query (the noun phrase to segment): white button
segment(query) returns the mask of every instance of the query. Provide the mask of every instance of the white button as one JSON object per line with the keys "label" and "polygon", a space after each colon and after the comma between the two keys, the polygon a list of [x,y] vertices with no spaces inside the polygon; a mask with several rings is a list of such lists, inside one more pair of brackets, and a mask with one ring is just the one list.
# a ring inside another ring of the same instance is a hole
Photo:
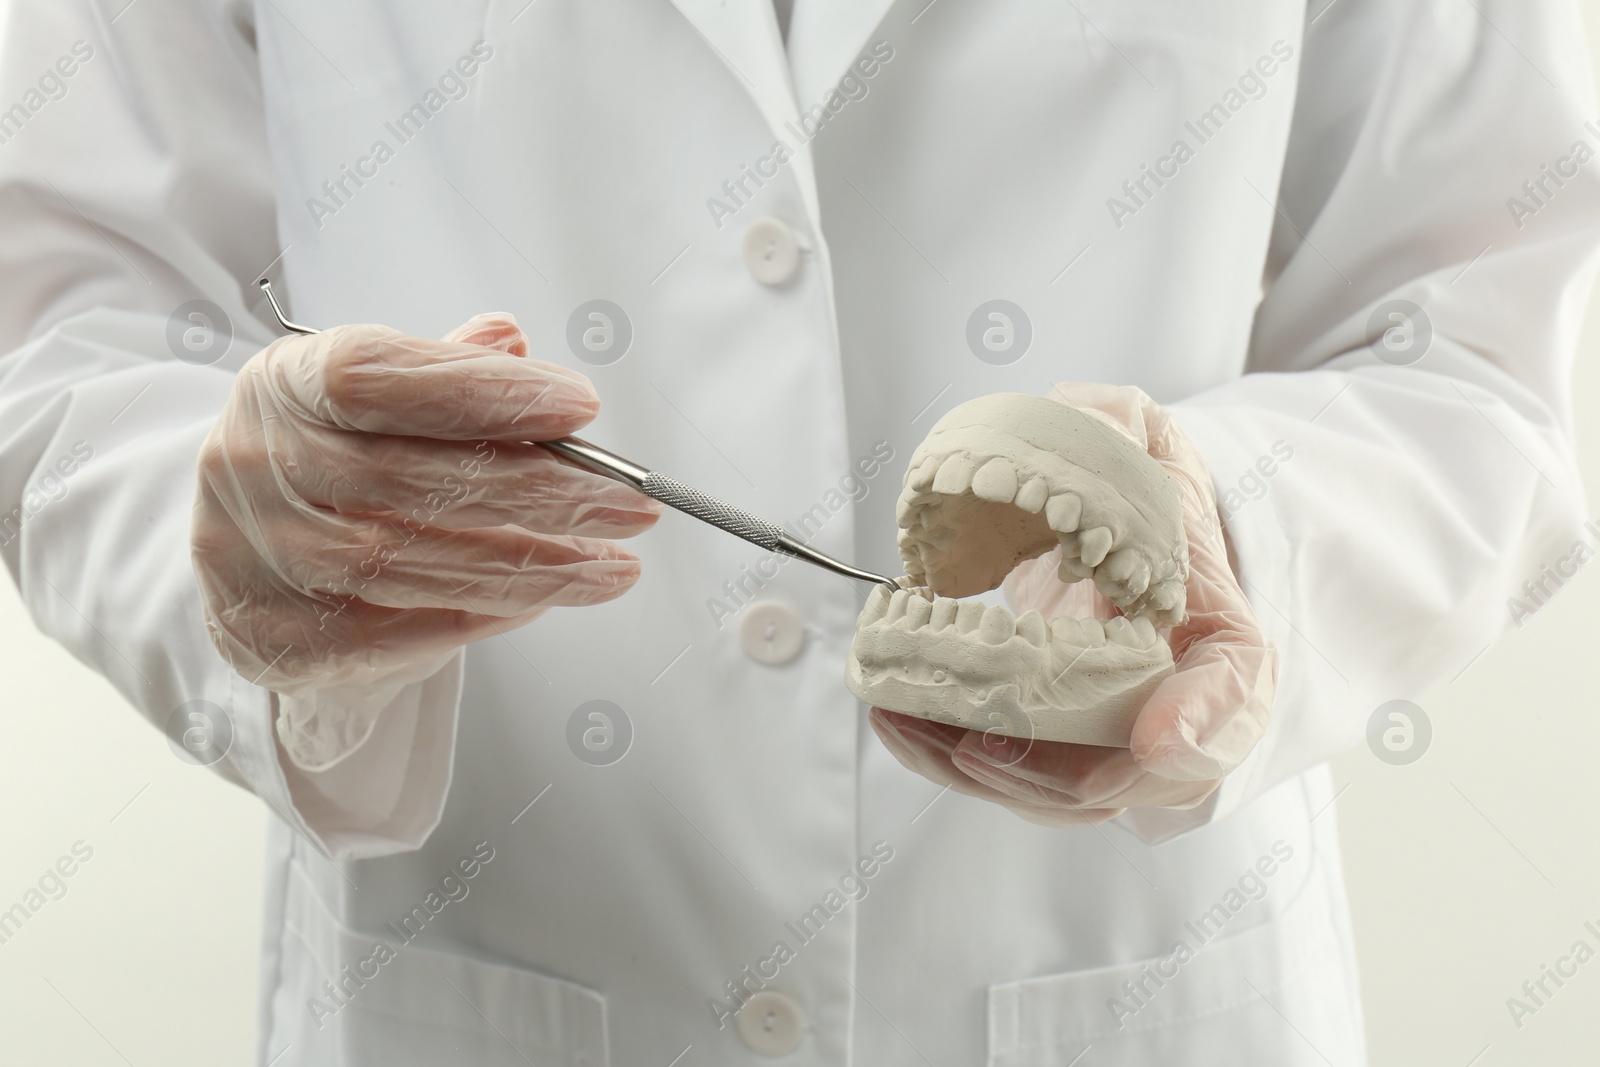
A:
{"label": "white button", "polygon": [[777,601],[767,600],[754,603],[745,608],[740,624],[740,640],[745,652],[753,659],[761,663],[774,666],[788,663],[798,655],[804,643],[805,633],[803,621],[797,612],[786,604]]}
{"label": "white button", "polygon": [[795,1001],[785,995],[768,990],[764,990],[753,995],[735,1017],[736,1025],[740,1037],[751,1050],[770,1057],[783,1056],[795,1050],[803,1037],[805,1022],[803,1010]]}
{"label": "white button", "polygon": [[799,260],[799,248],[793,231],[783,222],[773,218],[766,218],[753,223],[745,233],[743,244],[743,254],[747,268],[758,281],[770,286],[778,286],[789,280],[795,273]]}

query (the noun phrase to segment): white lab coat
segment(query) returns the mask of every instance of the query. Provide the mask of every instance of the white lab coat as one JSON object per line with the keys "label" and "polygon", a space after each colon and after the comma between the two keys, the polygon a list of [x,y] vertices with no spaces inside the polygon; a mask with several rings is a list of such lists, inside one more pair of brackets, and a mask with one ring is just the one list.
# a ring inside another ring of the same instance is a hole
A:
{"label": "white lab coat", "polygon": [[[29,513],[0,549],[40,627],[108,677],[156,725],[193,698],[226,707],[235,737],[218,770],[261,795],[281,817],[269,865],[259,1058],[278,1064],[742,1064],[762,1061],[718,1012],[763,983],[801,1011],[797,1064],[1360,1064],[1365,1055],[1326,757],[1360,740],[1372,709],[1460,671],[1509,621],[1505,600],[1569,547],[1582,505],[1568,445],[1567,367],[1595,258],[1599,162],[1575,162],[1574,142],[1597,146],[1579,25],[1567,4],[1366,0],[1306,11],[1266,0],[799,1],[786,50],[765,0],[456,0],[446,3],[140,0],[112,18],[103,5],[13,3],[0,30],[5,107],[20,100],[0,161],[0,507]],[[637,589],[604,607],[564,610],[470,649],[386,709],[367,744],[325,774],[298,772],[273,745],[273,697],[232,673],[206,641],[186,547],[195,454],[239,364],[274,335],[252,282],[271,265],[301,322],[373,321],[433,336],[488,308],[516,312],[538,354],[590,372],[605,404],[588,437],[777,520],[810,516],[820,548],[874,569],[894,570],[893,502],[907,457],[940,412],[974,395],[1082,380],[1137,384],[1174,409],[1215,474],[1243,581],[1283,657],[1277,708],[1265,739],[1211,800],[1191,812],[1135,812],[1097,829],[1049,830],[915,777],[881,748],[840,678],[860,599],[849,583],[792,563],[755,588],[761,553],[676,514],[634,543],[645,564]],[[1420,363],[1391,366],[1365,346],[1372,309],[1397,297],[1426,307],[1435,337]],[[969,315],[989,299],[1012,300],[1030,317],[1031,348],[1006,366],[977,359],[965,340]],[[581,364],[567,344],[568,316],[596,297],[626,310],[632,348],[609,366]],[[193,298],[222,307],[238,337],[209,367],[173,358],[167,316]],[[598,698],[625,710],[632,747],[607,767],[580,761],[566,740],[573,710]],[[774,667],[745,652],[738,623],[756,596],[805,630],[799,656]],[[781,220],[801,246],[794,277],[778,287],[754,280],[741,240],[759,219]],[[721,193],[781,139],[795,155],[736,204]],[[23,92],[79,39],[90,47],[58,99]],[[457,99],[426,93],[481,40],[488,50]],[[858,99],[828,96],[858,56],[889,49]],[[856,502],[844,477],[880,440],[893,455]],[[39,482],[81,440],[93,453],[45,496]],[[801,151],[800,112],[819,102],[838,110]],[[428,121],[405,143],[385,126],[421,103]],[[392,924],[417,906],[430,921],[409,944]]]}

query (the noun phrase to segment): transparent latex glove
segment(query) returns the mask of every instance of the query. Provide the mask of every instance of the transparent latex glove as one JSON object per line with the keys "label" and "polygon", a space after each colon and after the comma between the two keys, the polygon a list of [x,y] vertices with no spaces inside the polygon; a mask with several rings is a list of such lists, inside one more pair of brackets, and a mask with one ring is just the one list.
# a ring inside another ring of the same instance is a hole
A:
{"label": "transparent latex glove", "polygon": [[[1000,803],[1028,820],[1051,825],[1078,825],[1103,821],[1134,807],[1191,808],[1203,802],[1246,757],[1265,731],[1276,687],[1277,660],[1230,565],[1209,471],[1199,454],[1168,413],[1137,388],[1067,382],[1052,389],[1051,397],[1094,414],[1129,434],[1170,472],[1179,484],[1190,559],[1186,623],[1167,632],[1177,670],[1154,691],[1134,722],[1130,750],[1013,738],[923,720],[873,707],[869,721],[887,748],[909,768],[944,786]],[[1070,615],[1112,618],[1118,611],[1085,580],[1068,586],[1058,579],[1059,548],[1015,568],[1002,587],[1017,613],[1034,607],[1047,619]]]}
{"label": "transparent latex glove", "polygon": [[277,340],[246,363],[200,453],[191,549],[208,630],[215,646],[242,677],[280,694],[278,733],[297,766],[325,770],[365,741],[379,711],[406,685],[432,676],[466,643],[520,626],[552,606],[595,604],[621,595],[639,578],[638,558],[606,538],[632,536],[653,525],[661,506],[622,484],[571,465],[529,442],[567,435],[594,419],[600,402],[586,376],[527,356],[527,340],[510,314],[478,315],[440,341],[407,336],[381,325],[351,325]]}

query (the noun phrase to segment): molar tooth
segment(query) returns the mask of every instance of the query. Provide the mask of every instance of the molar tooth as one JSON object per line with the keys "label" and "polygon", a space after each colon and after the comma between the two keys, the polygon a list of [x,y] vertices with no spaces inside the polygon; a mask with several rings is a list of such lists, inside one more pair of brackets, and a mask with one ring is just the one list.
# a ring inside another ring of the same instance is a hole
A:
{"label": "molar tooth", "polygon": [[1109,641],[1130,648],[1142,647],[1139,643],[1133,625],[1128,619],[1120,616],[1106,621],[1103,628],[1105,635]]}
{"label": "molar tooth", "polygon": [[1130,620],[1135,634],[1139,642],[1138,647],[1148,648],[1153,647],[1160,637],[1150,619],[1138,615]]}
{"label": "molar tooth", "polygon": [[913,595],[904,589],[892,592],[884,619],[886,623],[893,624],[906,614],[908,599]]}
{"label": "molar tooth", "polygon": [[1096,570],[1095,581],[1101,592],[1114,599],[1119,595],[1127,597],[1136,596],[1144,592],[1150,582],[1150,568],[1138,552],[1130,548],[1123,548],[1109,554],[1102,565]]}
{"label": "molar tooth", "polygon": [[998,606],[990,606],[985,610],[980,627],[980,636],[985,643],[999,646],[1016,634],[1015,622],[1009,612]]}
{"label": "molar tooth", "polygon": [[1169,579],[1160,583],[1150,594],[1150,604],[1159,611],[1165,612],[1176,608],[1183,596],[1183,585],[1174,579]]}
{"label": "molar tooth", "polygon": [[985,606],[982,602],[975,600],[962,600],[957,602],[958,608],[956,619],[957,632],[963,634],[971,633],[979,628],[984,614]]}
{"label": "molar tooth", "polygon": [[933,602],[931,617],[928,625],[931,630],[941,630],[953,624],[956,618],[959,603],[956,599],[940,597]]}
{"label": "molar tooth", "polygon": [[933,481],[933,491],[940,494],[951,496],[963,494],[969,490],[977,466],[972,458],[964,453],[956,453],[945,460],[939,467]]}
{"label": "molar tooth", "polygon": [[929,599],[919,595],[913,594],[907,600],[903,624],[906,629],[915,629],[921,627],[929,621],[933,606]]}
{"label": "molar tooth", "polygon": [[1080,538],[1080,557],[1085,564],[1096,567],[1104,560],[1112,545],[1112,533],[1107,527],[1096,527],[1081,533]]}
{"label": "molar tooth", "polygon": [[890,599],[891,593],[888,587],[880,584],[875,587],[868,598],[859,621],[857,625],[866,626],[880,621],[884,616]]}
{"label": "molar tooth", "polygon": [[1076,531],[1081,518],[1082,507],[1081,501],[1076,494],[1068,492],[1051,497],[1045,507],[1047,522],[1051,529],[1059,533]]}
{"label": "molar tooth", "polygon": [[1063,554],[1058,567],[1058,579],[1067,584],[1072,584],[1080,580],[1092,578],[1094,574],[1094,568],[1077,559]]}
{"label": "molar tooth", "polygon": [[1047,639],[1047,626],[1042,616],[1035,610],[1029,610],[1019,617],[1016,622],[1016,632],[1037,647],[1042,647]]}
{"label": "molar tooth", "polygon": [[1048,499],[1048,483],[1044,477],[1036,475],[1028,480],[1018,491],[1014,499],[1015,506],[1034,514],[1039,513],[1044,507]]}
{"label": "molar tooth", "polygon": [[1009,461],[1001,457],[995,457],[985,463],[972,478],[971,488],[974,495],[984,500],[999,503],[1011,503],[1016,495],[1018,488],[1017,472]]}
{"label": "molar tooth", "polygon": [[927,457],[921,464],[908,474],[906,485],[916,492],[926,492],[930,490],[937,470],[939,466],[937,458]]}

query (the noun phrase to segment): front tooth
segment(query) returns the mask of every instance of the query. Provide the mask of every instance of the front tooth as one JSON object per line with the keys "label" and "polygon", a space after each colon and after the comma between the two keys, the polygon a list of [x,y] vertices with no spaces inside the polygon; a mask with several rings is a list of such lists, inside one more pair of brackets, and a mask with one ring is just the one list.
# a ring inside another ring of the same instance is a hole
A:
{"label": "front tooth", "polygon": [[913,490],[917,492],[926,492],[930,490],[938,467],[938,461],[932,457],[928,457],[916,469],[909,474],[906,484]]}
{"label": "front tooth", "polygon": [[858,624],[860,626],[866,626],[877,622],[884,617],[891,595],[889,588],[879,583],[869,596]]}
{"label": "front tooth", "polygon": [[912,595],[908,590],[900,589],[892,593],[884,619],[885,623],[894,623],[903,617],[906,613],[908,600]]}
{"label": "front tooth", "polygon": [[958,453],[949,457],[940,465],[933,481],[933,491],[940,494],[951,496],[963,494],[969,490],[977,466],[970,456],[963,453]]}
{"label": "front tooth", "polygon": [[903,624],[906,629],[915,629],[921,627],[929,621],[933,606],[929,600],[919,595],[911,595],[907,602]]}
{"label": "front tooth", "polygon": [[1132,623],[1124,617],[1116,617],[1105,622],[1103,629],[1108,640],[1125,647],[1134,648],[1144,647],[1140,644]]}
{"label": "front tooth", "polygon": [[1081,618],[1077,620],[1082,630],[1084,645],[1088,647],[1102,647],[1106,642],[1104,625],[1100,620],[1092,618]]}
{"label": "front tooth", "polygon": [[1052,639],[1065,642],[1075,646],[1081,646],[1084,640],[1082,629],[1077,619],[1070,617],[1062,617],[1051,621],[1050,628]]}
{"label": "front tooth", "polygon": [[941,630],[951,625],[955,621],[958,610],[959,601],[951,598],[937,598],[933,603],[931,617],[928,625],[931,630]]}
{"label": "front tooth", "polygon": [[1041,476],[1033,476],[1018,491],[1014,500],[1015,506],[1033,514],[1039,513],[1044,507],[1048,499],[1048,482]]}
{"label": "front tooth", "polygon": [[1112,545],[1112,533],[1107,527],[1095,527],[1082,533],[1079,538],[1081,560],[1092,567],[1097,566],[1104,560]]}
{"label": "front tooth", "polygon": [[1009,612],[998,606],[990,606],[985,610],[980,627],[980,636],[985,643],[999,646],[1016,634],[1015,622]]}
{"label": "front tooth", "polygon": [[958,608],[956,620],[957,632],[961,634],[970,633],[978,629],[984,616],[985,606],[982,602],[974,600],[958,601]]}
{"label": "front tooth", "polygon": [[1059,533],[1076,531],[1081,518],[1082,507],[1081,501],[1076,494],[1068,492],[1051,497],[1045,507],[1047,522],[1051,529]]}
{"label": "front tooth", "polygon": [[1133,549],[1123,548],[1109,554],[1096,573],[1097,587],[1102,579],[1125,595],[1137,596],[1145,591],[1150,582],[1150,568],[1141,555]]}
{"label": "front tooth", "polygon": [[973,477],[971,487],[973,494],[983,500],[999,503],[1011,503],[1016,495],[1018,488],[1018,477],[1015,469],[1009,461],[1000,457],[992,458],[980,468]]}
{"label": "front tooth", "polygon": [[906,529],[918,522],[917,512],[915,506],[908,495],[903,495],[897,499],[896,512],[896,523],[899,528]]}
{"label": "front tooth", "polygon": [[1042,616],[1035,610],[1029,610],[1019,617],[1016,622],[1016,632],[1037,647],[1042,647],[1047,639],[1047,626]]}
{"label": "front tooth", "polygon": [[1145,648],[1152,647],[1159,639],[1159,635],[1150,619],[1140,616],[1130,620],[1135,634],[1139,643],[1137,647]]}

